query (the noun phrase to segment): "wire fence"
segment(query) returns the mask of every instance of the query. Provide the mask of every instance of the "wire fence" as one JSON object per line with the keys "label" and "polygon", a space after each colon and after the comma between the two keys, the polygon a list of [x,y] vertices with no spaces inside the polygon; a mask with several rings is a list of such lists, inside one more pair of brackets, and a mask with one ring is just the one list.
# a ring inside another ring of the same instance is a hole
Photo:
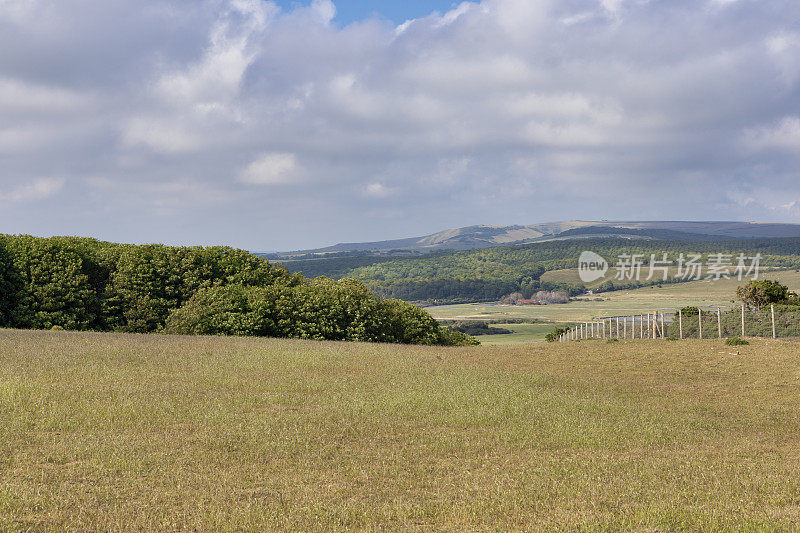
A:
{"label": "wire fence", "polygon": [[679,310],[655,310],[651,312],[630,315],[599,318],[570,328],[558,338],[560,342],[594,338],[609,339],[655,339],[662,338],[685,339],[694,338],[698,339],[740,337],[785,338],[800,337],[800,307],[772,305],[760,308],[738,307],[709,307],[687,308]]}

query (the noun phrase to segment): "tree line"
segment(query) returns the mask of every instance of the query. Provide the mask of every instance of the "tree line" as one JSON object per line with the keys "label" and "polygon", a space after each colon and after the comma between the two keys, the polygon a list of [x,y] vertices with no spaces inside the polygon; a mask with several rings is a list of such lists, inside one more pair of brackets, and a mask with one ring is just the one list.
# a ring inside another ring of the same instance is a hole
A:
{"label": "tree line", "polygon": [[40,238],[29,236],[0,235],[0,327],[31,329],[50,329],[201,334],[251,335],[297,338],[446,345],[475,343],[468,336],[441,328],[427,312],[404,302],[377,297],[361,283],[353,280],[308,279],[242,250],[225,247],[176,247],[157,244],[143,245],[114,244],[93,239],[69,237]]}

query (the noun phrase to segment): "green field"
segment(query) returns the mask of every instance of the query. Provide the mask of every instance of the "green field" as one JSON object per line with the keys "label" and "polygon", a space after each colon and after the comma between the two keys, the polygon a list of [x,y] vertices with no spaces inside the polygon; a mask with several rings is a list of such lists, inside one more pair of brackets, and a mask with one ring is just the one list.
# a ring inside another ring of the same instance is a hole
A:
{"label": "green field", "polygon": [[[436,319],[477,319],[494,320],[515,318],[543,320],[558,323],[587,321],[602,317],[611,316],[639,314],[660,310],[672,311],[685,306],[730,306],[737,287],[746,283],[733,279],[716,281],[697,281],[601,293],[596,295],[581,297],[567,304],[540,306],[503,306],[491,304],[469,304],[433,307],[427,309]],[[793,270],[767,273],[762,278],[779,280],[793,290],[800,292],[800,273]],[[562,271],[560,277],[565,278],[570,275],[569,271]]]}
{"label": "green field", "polygon": [[543,341],[546,335],[552,331],[554,327],[551,323],[537,323],[533,324],[499,324],[496,326],[514,332],[510,334],[488,335],[483,335],[476,337],[482,345],[491,346],[497,346],[520,343],[538,341]]}
{"label": "green field", "polygon": [[800,352],[796,343],[761,341],[732,350],[715,341],[626,341],[610,345],[596,341],[471,348],[442,348],[281,340],[0,330],[0,530],[45,531],[84,530],[407,530],[791,530],[800,525]]}

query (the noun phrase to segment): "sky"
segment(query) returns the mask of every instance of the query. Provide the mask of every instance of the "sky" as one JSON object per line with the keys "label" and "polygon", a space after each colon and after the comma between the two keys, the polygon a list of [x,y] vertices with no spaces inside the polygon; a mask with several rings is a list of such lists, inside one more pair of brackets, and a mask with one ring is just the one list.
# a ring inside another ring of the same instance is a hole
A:
{"label": "sky", "polygon": [[357,1],[157,0],[0,0],[0,233],[89,236],[117,242],[230,245],[258,251],[303,249],[331,244],[416,236],[473,224],[528,224],[558,220],[738,220],[800,222],[800,3],[795,0],[484,0],[480,2]]}

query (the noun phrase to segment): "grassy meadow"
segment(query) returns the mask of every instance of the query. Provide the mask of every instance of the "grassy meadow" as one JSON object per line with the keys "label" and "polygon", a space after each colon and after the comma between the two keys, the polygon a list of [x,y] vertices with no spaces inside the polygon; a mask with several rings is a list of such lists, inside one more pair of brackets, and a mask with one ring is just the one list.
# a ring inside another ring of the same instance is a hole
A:
{"label": "grassy meadow", "polygon": [[783,530],[800,528],[800,348],[792,342],[759,341],[733,349],[715,341],[634,341],[449,348],[260,339],[0,330],[0,530],[338,530],[342,529],[493,530]]}
{"label": "grassy meadow", "polygon": [[483,346],[498,346],[521,343],[543,341],[548,333],[552,332],[554,328],[553,324],[549,323],[524,323],[520,324],[497,324],[496,326],[513,332],[509,334],[487,335],[481,335],[477,337]]}

